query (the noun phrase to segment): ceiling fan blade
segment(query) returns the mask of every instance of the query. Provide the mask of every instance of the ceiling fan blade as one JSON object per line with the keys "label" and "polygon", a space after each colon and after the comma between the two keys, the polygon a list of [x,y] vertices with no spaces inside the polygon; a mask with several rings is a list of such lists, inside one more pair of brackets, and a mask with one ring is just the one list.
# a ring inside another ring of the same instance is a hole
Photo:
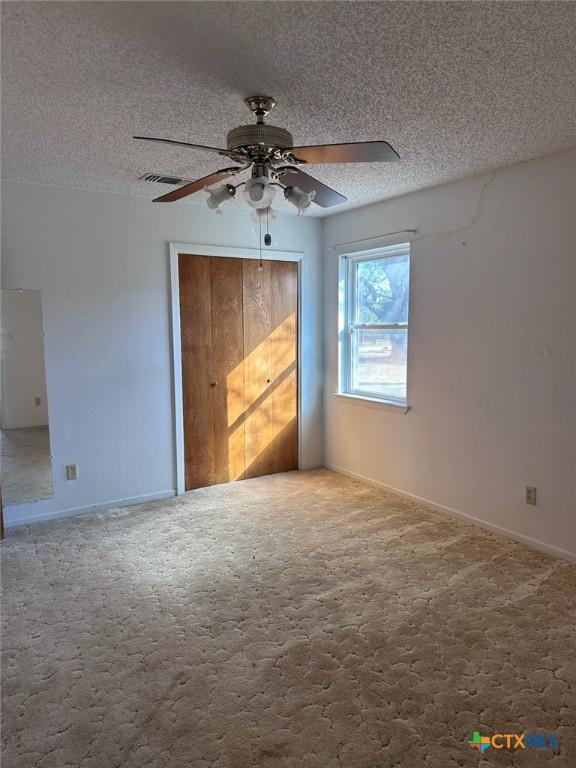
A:
{"label": "ceiling fan blade", "polygon": [[390,144],[384,141],[364,142],[321,145],[312,146],[294,147],[290,153],[297,159],[313,164],[334,163],[368,162],[385,162],[398,161],[400,157]]}
{"label": "ceiling fan blade", "polygon": [[164,143],[209,151],[217,153],[226,156],[232,156],[232,153],[224,149],[217,148],[175,140],[152,137],[134,136],[133,139],[145,141],[150,141]]}
{"label": "ceiling fan blade", "polygon": [[313,202],[322,207],[329,207],[337,205],[347,201],[347,198],[318,180],[305,173],[299,168],[289,166],[277,169],[279,173],[279,182],[286,187],[297,187],[307,193],[314,191],[316,192]]}
{"label": "ceiling fan blade", "polygon": [[245,169],[239,167],[237,168],[228,168],[220,170],[171,191],[164,195],[153,200],[153,202],[172,202],[180,199],[228,178],[235,175],[240,171]]}

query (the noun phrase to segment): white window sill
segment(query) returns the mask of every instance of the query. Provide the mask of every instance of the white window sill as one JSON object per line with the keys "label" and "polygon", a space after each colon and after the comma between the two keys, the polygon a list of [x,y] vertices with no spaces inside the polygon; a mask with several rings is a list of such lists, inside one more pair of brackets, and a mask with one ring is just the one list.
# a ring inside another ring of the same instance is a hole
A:
{"label": "white window sill", "polygon": [[395,412],[401,414],[406,414],[410,409],[408,405],[366,396],[362,396],[338,392],[334,392],[334,396],[354,404],[366,407]]}

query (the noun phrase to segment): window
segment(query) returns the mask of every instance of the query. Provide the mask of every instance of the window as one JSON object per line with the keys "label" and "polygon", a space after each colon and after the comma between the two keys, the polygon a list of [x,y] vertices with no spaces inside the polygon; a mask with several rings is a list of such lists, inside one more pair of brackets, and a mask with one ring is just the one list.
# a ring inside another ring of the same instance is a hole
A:
{"label": "window", "polygon": [[341,326],[340,391],[345,394],[378,399],[400,405],[406,405],[409,290],[409,269],[410,247],[408,243],[384,248],[366,253],[343,256],[341,264],[341,284],[340,307]]}

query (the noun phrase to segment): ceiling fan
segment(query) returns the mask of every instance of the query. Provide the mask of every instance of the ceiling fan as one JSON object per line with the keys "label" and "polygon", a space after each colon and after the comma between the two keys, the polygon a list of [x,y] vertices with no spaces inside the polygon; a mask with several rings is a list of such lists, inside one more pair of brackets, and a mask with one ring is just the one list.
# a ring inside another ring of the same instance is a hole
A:
{"label": "ceiling fan", "polygon": [[227,134],[227,150],[168,139],[138,136],[133,139],[159,142],[214,152],[231,160],[238,165],[220,169],[209,175],[186,184],[155,199],[154,202],[173,202],[250,170],[250,178],[235,185],[229,182],[209,191],[208,206],[217,211],[223,203],[235,197],[237,189],[244,186],[243,195],[246,202],[258,211],[268,210],[275,195],[275,187],[283,188],[285,198],[302,213],[313,202],[323,208],[334,206],[346,201],[346,197],[304,172],[299,166],[311,164],[397,161],[400,157],[390,144],[384,141],[374,141],[294,147],[291,133],[285,129],[265,123],[264,119],[277,103],[273,98],[266,96],[252,96],[244,101],[256,117],[256,123],[235,128]]}

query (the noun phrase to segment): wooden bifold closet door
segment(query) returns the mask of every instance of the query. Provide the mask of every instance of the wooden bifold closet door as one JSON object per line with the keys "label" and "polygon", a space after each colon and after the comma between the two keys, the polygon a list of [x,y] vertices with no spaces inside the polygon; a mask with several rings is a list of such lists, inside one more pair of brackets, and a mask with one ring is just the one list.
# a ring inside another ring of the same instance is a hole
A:
{"label": "wooden bifold closet door", "polygon": [[185,475],[185,490],[241,479],[291,470],[298,468],[298,434],[297,411],[298,390],[297,329],[298,279],[297,263],[265,260],[261,272],[256,260],[179,254],[179,275],[182,367]]}

